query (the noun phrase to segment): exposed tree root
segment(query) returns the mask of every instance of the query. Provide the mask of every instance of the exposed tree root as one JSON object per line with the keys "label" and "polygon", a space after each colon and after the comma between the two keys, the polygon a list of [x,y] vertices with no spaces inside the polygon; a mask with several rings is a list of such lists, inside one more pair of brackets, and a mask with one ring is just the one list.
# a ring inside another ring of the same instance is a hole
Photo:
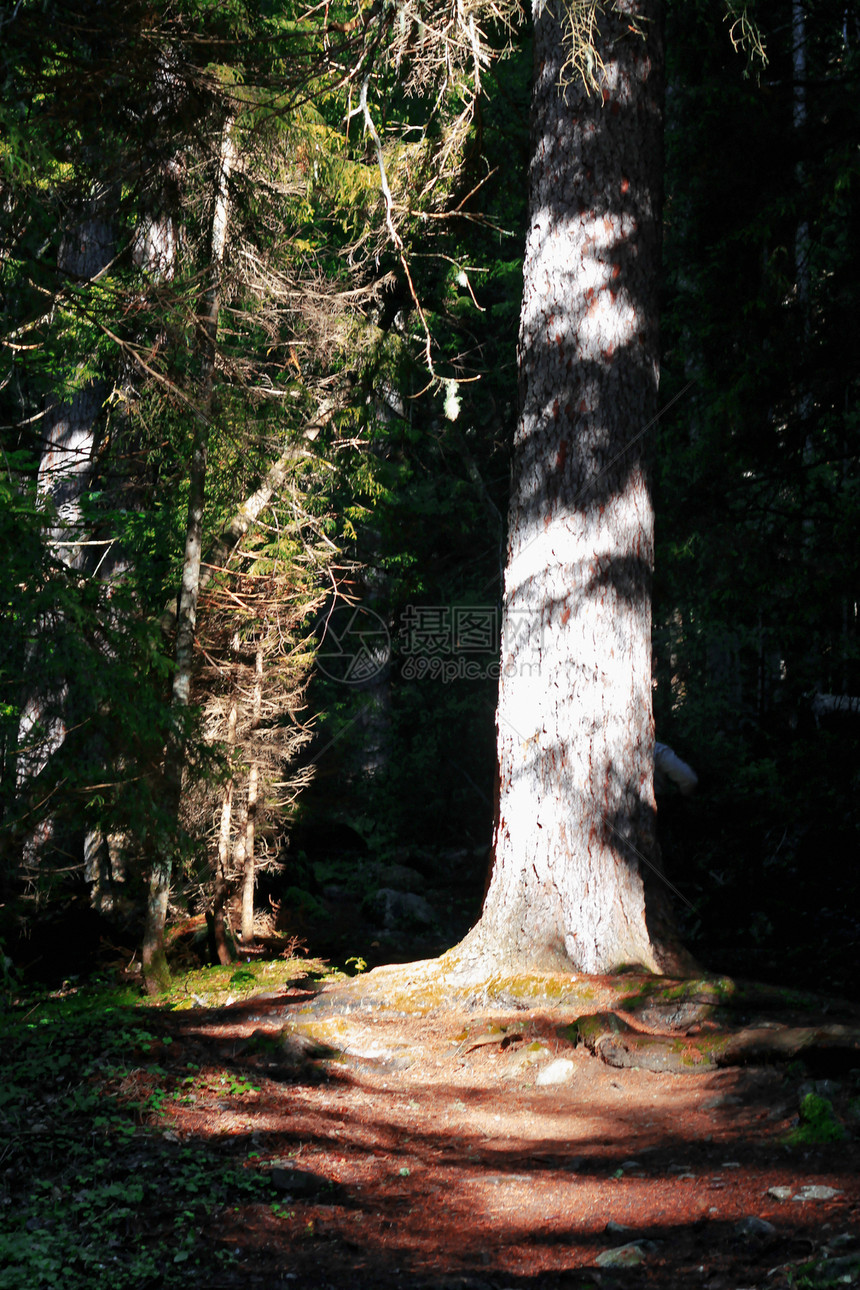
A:
{"label": "exposed tree root", "polygon": [[733,1030],[720,1027],[693,1033],[688,1029],[661,1032],[637,1028],[616,1011],[579,1018],[574,1025],[578,1038],[596,1055],[609,1065],[672,1073],[700,1073],[704,1068],[788,1060],[805,1054],[811,1049],[860,1053],[860,1027],[831,1024],[812,1026],[791,1026],[772,1023]]}
{"label": "exposed tree root", "polygon": [[680,980],[640,973],[600,977],[554,973],[496,973],[480,982],[473,977],[466,984],[450,954],[438,960],[381,968],[349,984],[346,991],[354,1008],[358,999],[410,1013],[434,1011],[454,999],[477,1008],[539,1009],[557,1014],[566,1038],[582,1044],[609,1065],[669,1073],[699,1073],[716,1067],[785,1061],[827,1052],[836,1060],[849,1060],[860,1051],[860,1011],[852,1004],[794,990],[714,976]]}

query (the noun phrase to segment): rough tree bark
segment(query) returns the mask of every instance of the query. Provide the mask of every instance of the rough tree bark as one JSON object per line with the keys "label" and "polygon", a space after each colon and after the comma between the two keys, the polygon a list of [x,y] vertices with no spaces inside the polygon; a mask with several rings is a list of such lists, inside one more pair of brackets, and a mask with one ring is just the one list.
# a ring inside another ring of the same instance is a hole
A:
{"label": "rough tree bark", "polygon": [[644,461],[645,435],[657,412],[662,100],[661,0],[621,0],[599,17],[600,95],[578,83],[559,88],[566,46],[557,10],[535,0],[535,52],[530,199],[519,351],[522,413],[515,438],[503,623],[502,672],[497,720],[501,788],[493,870],[481,920],[454,954],[463,969],[527,967],[603,973],[635,964],[655,972],[682,972],[692,964],[671,933],[657,884],[652,909],[645,895],[658,864],[653,786],[654,741],[651,696],[650,592],[653,556],[653,514]]}

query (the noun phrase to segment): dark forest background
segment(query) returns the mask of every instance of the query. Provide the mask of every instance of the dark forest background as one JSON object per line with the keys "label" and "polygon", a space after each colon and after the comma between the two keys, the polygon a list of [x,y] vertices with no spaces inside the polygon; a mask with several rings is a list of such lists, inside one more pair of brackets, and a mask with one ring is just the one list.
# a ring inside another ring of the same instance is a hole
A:
{"label": "dark forest background", "polygon": [[[243,873],[254,866],[258,939],[304,937],[313,950],[370,960],[411,950],[408,910],[393,927],[379,914],[378,891],[421,882],[444,887],[444,910],[424,938],[440,947],[478,915],[492,837],[499,607],[511,438],[517,414],[516,348],[524,235],[531,56],[528,25],[483,24],[489,52],[476,90],[471,48],[445,55],[439,13],[255,3],[41,1],[0,7],[0,586],[3,622],[0,650],[1,934],[7,969],[66,975],[89,964],[99,947],[138,944],[149,859],[160,847],[175,856],[171,917],[205,955],[214,916],[225,911],[235,933]],[[662,416],[649,430],[657,519],[653,670],[657,735],[697,769],[699,792],[660,800],[661,845],[685,940],[708,968],[841,991],[852,988],[857,937],[860,767],[858,311],[858,89],[860,14],[856,2],[765,0],[727,18],[722,0],[671,0],[667,14]],[[170,704],[172,607],[180,577],[193,429],[203,415],[209,432],[204,558],[191,708]],[[213,388],[206,394],[199,304],[212,267],[213,196],[226,137],[235,147]],[[164,804],[163,748],[179,740],[186,768],[179,817]],[[244,533],[236,517],[280,462],[268,509]]]}

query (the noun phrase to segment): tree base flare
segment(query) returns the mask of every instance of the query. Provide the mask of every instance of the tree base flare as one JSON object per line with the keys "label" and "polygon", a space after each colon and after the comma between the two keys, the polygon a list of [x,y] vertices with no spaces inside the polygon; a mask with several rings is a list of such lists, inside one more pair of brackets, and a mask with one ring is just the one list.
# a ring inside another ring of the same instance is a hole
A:
{"label": "tree base flare", "polygon": [[492,930],[487,933],[481,919],[460,944],[446,954],[443,961],[463,980],[477,980],[512,972],[527,972],[561,973],[565,975],[616,975],[642,972],[675,979],[703,977],[703,969],[681,943],[674,933],[670,919],[664,916],[652,917],[651,910],[646,907],[646,920],[648,935],[646,951],[631,959],[622,955],[616,959],[610,957],[596,969],[576,963],[568,954],[561,943],[541,947],[531,943],[527,953],[521,953],[513,946],[504,944]]}
{"label": "tree base flare", "polygon": [[[779,1062],[825,1054],[835,1062],[860,1064],[860,1016],[856,1007],[802,992],[708,975],[679,979],[639,971],[601,975],[543,972],[511,966],[481,973],[476,962],[462,956],[462,944],[438,959],[378,968],[344,987],[351,996],[405,1013],[429,1012],[455,1003],[477,1009],[532,1011],[557,1014],[560,1040],[583,1047],[610,1066],[673,1074],[696,1074],[720,1067]],[[822,1019],[837,1010],[846,1017],[842,1024]]]}

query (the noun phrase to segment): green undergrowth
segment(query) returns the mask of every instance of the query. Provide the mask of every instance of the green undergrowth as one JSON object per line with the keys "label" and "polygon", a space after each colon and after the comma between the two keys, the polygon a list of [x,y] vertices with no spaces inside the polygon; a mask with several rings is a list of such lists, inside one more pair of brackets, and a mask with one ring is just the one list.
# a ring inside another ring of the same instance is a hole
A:
{"label": "green undergrowth", "polygon": [[806,1146],[843,1141],[847,1135],[845,1129],[839,1121],[830,1100],[811,1091],[801,1101],[799,1112],[799,1123],[785,1139],[787,1146]]}
{"label": "green undergrowth", "polygon": [[271,1183],[253,1166],[244,1138],[180,1138],[171,1128],[170,1105],[210,1101],[250,1109],[259,1086],[242,1070],[183,1060],[169,1030],[168,1016],[197,999],[218,1007],[237,995],[283,987],[294,966],[281,963],[256,963],[194,973],[174,985],[173,996],[155,1003],[106,985],[13,997],[0,1013],[3,1074],[0,1078],[0,1290],[135,1290],[150,1285],[214,1284],[234,1255],[212,1245],[212,1226],[229,1208],[272,1203]]}

